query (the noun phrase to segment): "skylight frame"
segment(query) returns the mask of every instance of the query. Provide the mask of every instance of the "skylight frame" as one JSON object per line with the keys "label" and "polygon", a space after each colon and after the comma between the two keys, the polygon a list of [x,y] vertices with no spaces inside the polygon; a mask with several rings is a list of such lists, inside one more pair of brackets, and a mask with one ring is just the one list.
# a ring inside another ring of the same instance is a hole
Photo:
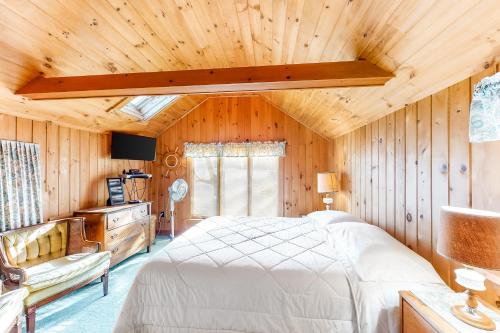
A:
{"label": "skylight frame", "polygon": [[173,103],[180,95],[144,95],[142,96],[135,96],[119,109],[119,111],[128,114],[137,118],[141,121],[147,121],[149,120]]}

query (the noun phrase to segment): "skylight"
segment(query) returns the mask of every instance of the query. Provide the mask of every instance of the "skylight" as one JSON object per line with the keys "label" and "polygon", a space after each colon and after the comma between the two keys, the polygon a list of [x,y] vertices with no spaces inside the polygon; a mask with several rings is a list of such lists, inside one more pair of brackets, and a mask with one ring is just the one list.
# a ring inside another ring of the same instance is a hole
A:
{"label": "skylight", "polygon": [[166,95],[162,96],[139,96],[135,97],[119,110],[138,118],[143,121],[149,120],[151,118],[161,111],[176,99],[179,95]]}

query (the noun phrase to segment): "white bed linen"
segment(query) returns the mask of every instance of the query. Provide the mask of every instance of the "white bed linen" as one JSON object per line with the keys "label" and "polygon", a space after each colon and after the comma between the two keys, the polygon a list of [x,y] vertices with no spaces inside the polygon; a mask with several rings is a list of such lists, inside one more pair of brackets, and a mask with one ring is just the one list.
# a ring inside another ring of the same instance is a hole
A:
{"label": "white bed linen", "polygon": [[357,318],[357,325],[360,332],[400,332],[399,290],[419,290],[443,292],[450,291],[429,262],[412,251],[378,227],[366,223],[346,222],[332,225],[326,227],[331,246],[336,248],[337,259],[343,263],[356,310]]}
{"label": "white bed linen", "polygon": [[349,213],[343,211],[331,210],[322,210],[320,211],[315,211],[308,214],[307,216],[313,220],[321,226],[325,226],[329,224],[332,224],[344,222],[359,222],[363,223],[366,222],[362,220]]}
{"label": "white bed linen", "polygon": [[[308,218],[235,218],[213,217],[199,223],[184,233],[146,263],[137,275],[117,321],[114,332],[188,332],[192,333],[233,332],[398,332],[398,290],[423,286],[419,282],[399,283],[360,280],[347,257],[335,244],[334,229],[319,226]],[[443,288],[440,280],[422,287]]]}
{"label": "white bed linen", "polygon": [[213,217],[198,223],[180,236],[146,263],[137,275],[125,302],[115,327],[114,332],[351,332],[355,331],[355,318],[354,307],[344,269],[338,260],[334,248],[328,246],[326,234],[316,229],[308,218],[235,218]]}

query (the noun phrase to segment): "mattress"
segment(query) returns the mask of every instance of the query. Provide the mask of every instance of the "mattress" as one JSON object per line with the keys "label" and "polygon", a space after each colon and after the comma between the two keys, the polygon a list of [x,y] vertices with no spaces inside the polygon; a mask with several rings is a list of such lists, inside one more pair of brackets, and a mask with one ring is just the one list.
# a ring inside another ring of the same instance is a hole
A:
{"label": "mattress", "polygon": [[346,256],[332,243],[331,228],[319,226],[309,218],[258,218],[244,217],[238,218],[212,217],[198,223],[173,241],[148,261],[137,274],[115,325],[114,332],[188,332],[193,333],[236,332],[396,332],[398,328],[397,309],[398,296],[397,290],[412,287],[401,282],[394,287],[386,283],[358,281],[346,260]]}

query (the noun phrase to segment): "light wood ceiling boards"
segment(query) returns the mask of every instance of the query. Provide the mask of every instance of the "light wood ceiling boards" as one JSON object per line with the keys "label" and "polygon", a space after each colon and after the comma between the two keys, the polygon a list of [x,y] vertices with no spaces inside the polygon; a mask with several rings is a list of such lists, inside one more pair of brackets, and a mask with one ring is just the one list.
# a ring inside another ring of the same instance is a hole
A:
{"label": "light wood ceiling boards", "polygon": [[[396,75],[383,87],[365,87],[265,92],[265,97],[293,117],[324,136],[335,137],[461,80],[478,71],[500,54],[500,7],[497,0],[375,0],[371,1],[349,0],[234,0],[146,0],[72,0],[1,0],[0,8],[0,112],[38,119],[53,120],[65,125],[105,130],[123,126],[132,131],[157,131],[154,127],[135,122],[127,116],[108,111],[121,100],[116,98],[80,99],[61,101],[27,101],[12,93],[43,72],[46,77],[229,67],[343,61],[365,59]],[[167,119],[177,119],[166,110]]]}

